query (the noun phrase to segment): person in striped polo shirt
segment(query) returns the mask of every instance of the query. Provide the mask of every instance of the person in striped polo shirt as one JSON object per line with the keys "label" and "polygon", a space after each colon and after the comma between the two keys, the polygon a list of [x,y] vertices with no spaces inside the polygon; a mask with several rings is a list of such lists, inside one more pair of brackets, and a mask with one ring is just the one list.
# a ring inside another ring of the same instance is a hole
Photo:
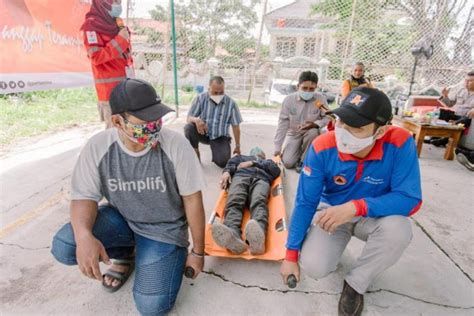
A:
{"label": "person in striped polo shirt", "polygon": [[242,118],[237,103],[224,93],[225,85],[224,79],[219,76],[215,76],[210,79],[208,92],[200,94],[194,101],[191,108],[188,113],[187,122],[184,128],[185,135],[194,149],[200,160],[199,143],[210,145],[212,153],[212,161],[221,168],[225,167],[227,162],[231,156],[231,138],[229,132],[229,127],[232,126],[233,133],[235,140],[234,154],[240,154],[240,125]]}

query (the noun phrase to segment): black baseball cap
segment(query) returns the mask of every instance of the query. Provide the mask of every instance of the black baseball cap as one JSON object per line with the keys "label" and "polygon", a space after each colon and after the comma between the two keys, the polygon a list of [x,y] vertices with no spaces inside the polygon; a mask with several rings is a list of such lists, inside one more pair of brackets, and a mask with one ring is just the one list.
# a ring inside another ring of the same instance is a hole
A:
{"label": "black baseball cap", "polygon": [[343,100],[340,107],[334,110],[328,112],[328,114],[335,114],[346,124],[352,127],[359,127],[367,125],[371,123],[375,123],[379,125],[385,125],[390,122],[392,115],[392,107],[389,98],[381,91],[377,89],[365,87],[360,87],[352,90],[348,96]]}
{"label": "black baseball cap", "polygon": [[127,112],[140,119],[146,121],[156,121],[173,110],[161,102],[161,98],[156,92],[154,88],[147,81],[136,79],[125,79],[112,90],[109,100],[112,114],[119,114]]}

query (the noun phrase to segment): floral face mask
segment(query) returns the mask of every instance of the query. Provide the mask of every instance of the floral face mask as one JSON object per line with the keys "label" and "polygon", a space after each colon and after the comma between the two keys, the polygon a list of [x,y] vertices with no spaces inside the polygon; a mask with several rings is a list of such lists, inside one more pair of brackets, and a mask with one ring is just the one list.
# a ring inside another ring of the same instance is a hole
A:
{"label": "floral face mask", "polygon": [[159,133],[161,129],[161,120],[156,121],[152,122],[148,122],[144,124],[133,124],[129,122],[126,118],[123,118],[126,126],[134,131],[132,137],[125,131],[122,132],[134,143],[143,144],[146,148],[151,147],[155,147],[158,141]]}

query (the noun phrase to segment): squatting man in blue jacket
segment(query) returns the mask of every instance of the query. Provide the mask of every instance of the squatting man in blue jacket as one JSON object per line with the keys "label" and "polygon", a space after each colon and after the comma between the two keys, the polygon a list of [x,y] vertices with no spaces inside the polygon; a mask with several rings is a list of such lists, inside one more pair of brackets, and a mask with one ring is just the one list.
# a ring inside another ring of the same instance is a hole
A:
{"label": "squatting man in blue jacket", "polygon": [[353,235],[367,243],[360,256],[345,278],[342,292],[339,302],[339,315],[361,315],[364,303],[363,295],[378,275],[397,262],[412,239],[411,225],[408,217],[420,209],[422,200],[419,165],[413,137],[404,129],[388,125],[392,117],[390,101],[383,92],[365,87],[355,89],[349,94],[340,107],[331,112],[338,117],[334,131],[325,134],[315,139],[307,153],[299,183],[287,241],[287,254],[280,271],[285,283],[289,275],[294,274],[299,281],[300,265],[308,276],[317,279],[323,278],[336,269],[342,254]]}
{"label": "squatting man in blue jacket", "polygon": [[281,171],[277,164],[272,159],[265,159],[265,153],[259,147],[255,147],[250,152],[249,156],[243,155],[236,155],[228,161],[223,171],[220,183],[221,189],[228,190],[228,195],[226,203],[224,220],[223,224],[219,223],[214,223],[212,227],[212,232],[213,238],[218,245],[229,250],[235,254],[240,254],[247,250],[247,245],[241,238],[242,233],[241,228],[244,209],[248,205],[251,216],[245,227],[245,238],[248,243],[248,247],[251,254],[256,255],[265,253],[265,236],[268,224],[268,199],[272,182],[279,176]]}

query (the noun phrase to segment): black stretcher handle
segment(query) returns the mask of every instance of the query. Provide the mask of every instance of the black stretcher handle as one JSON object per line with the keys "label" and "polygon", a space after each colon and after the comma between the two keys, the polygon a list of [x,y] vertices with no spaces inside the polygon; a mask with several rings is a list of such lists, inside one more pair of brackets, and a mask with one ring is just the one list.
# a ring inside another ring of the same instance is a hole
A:
{"label": "black stretcher handle", "polygon": [[186,278],[193,278],[195,274],[195,270],[192,267],[188,266],[185,269],[184,274]]}
{"label": "black stretcher handle", "polygon": [[291,289],[295,288],[297,284],[297,280],[294,274],[290,274],[287,278],[287,283],[289,288]]}

